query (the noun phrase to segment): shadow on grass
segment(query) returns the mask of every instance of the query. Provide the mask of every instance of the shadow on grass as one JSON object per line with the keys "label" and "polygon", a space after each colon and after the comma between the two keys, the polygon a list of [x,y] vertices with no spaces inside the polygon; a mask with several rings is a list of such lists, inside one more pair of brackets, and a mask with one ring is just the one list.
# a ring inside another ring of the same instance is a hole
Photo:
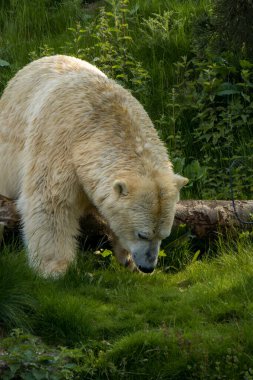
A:
{"label": "shadow on grass", "polygon": [[102,259],[95,254],[80,255],[77,265],[73,265],[63,278],[56,280],[39,278],[27,267],[24,252],[18,253],[6,248],[0,255],[0,321],[7,331],[14,327],[20,327],[40,337],[48,344],[55,346],[59,345],[77,349],[82,358],[78,365],[81,378],[96,379],[140,378],[159,379],[215,379],[219,378],[230,379],[246,378],[253,361],[252,353],[253,343],[251,331],[253,291],[253,259],[250,246],[249,250],[225,256],[211,261],[196,262],[178,274],[168,274],[159,269],[154,275],[144,275],[140,273],[131,273],[117,264],[113,257]]}

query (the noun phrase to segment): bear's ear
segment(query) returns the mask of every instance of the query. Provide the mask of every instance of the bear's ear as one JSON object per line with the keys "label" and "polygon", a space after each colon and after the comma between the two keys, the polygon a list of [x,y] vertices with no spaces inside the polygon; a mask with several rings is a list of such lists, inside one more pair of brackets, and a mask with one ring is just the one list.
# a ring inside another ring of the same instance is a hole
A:
{"label": "bear's ear", "polygon": [[174,177],[176,184],[176,185],[178,189],[179,190],[189,182],[189,179],[178,174],[175,174]]}
{"label": "bear's ear", "polygon": [[113,185],[114,190],[115,190],[118,195],[122,195],[126,196],[128,193],[127,185],[126,184],[124,180],[115,180],[114,184]]}

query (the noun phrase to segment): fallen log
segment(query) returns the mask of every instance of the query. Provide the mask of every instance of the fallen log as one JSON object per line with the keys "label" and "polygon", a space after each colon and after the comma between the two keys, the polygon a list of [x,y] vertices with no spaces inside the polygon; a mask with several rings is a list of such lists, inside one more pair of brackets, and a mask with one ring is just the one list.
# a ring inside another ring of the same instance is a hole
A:
{"label": "fallen log", "polygon": [[181,224],[185,224],[192,232],[196,237],[201,239],[217,233],[218,231],[222,233],[228,230],[230,231],[239,228],[253,228],[253,200],[243,200],[235,202],[235,211],[231,201],[201,200],[186,200],[184,201],[180,201],[177,205],[175,218],[173,226],[178,226]]}
{"label": "fallen log", "polygon": [[[173,228],[183,224],[187,226],[196,237],[201,239],[206,238],[218,232],[224,232],[236,228],[242,227],[243,224],[238,220],[246,222],[253,222],[253,200],[241,201],[236,201],[236,214],[230,201],[217,201],[195,200],[185,200],[179,202],[177,205],[175,218]],[[4,226],[7,230],[13,228],[18,227],[20,220],[14,201],[4,196],[0,195],[0,225]],[[82,218],[81,223],[83,233],[90,236],[101,236],[106,235],[110,236],[110,232],[102,218],[96,218],[93,214],[93,216]],[[252,228],[253,224],[249,224],[245,227]]]}

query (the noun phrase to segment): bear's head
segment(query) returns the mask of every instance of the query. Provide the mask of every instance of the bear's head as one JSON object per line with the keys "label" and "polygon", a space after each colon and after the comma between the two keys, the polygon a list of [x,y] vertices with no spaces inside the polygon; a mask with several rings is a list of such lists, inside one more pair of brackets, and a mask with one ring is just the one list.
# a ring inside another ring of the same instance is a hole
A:
{"label": "bear's head", "polygon": [[133,261],[140,270],[146,273],[151,273],[154,269],[156,265],[161,241],[170,235],[171,230],[175,213],[176,204],[179,199],[179,192],[182,186],[188,183],[188,179],[170,172],[169,178],[163,175],[156,175],[152,178],[144,176],[131,176],[116,179],[112,185],[111,194],[107,199],[106,215],[111,228],[119,240],[122,247],[126,250],[131,253]]}

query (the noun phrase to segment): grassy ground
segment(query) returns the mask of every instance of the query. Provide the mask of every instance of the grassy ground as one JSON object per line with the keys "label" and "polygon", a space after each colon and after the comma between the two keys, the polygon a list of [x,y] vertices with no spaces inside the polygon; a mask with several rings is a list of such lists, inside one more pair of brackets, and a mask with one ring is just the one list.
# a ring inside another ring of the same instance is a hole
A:
{"label": "grassy ground", "polygon": [[[252,314],[253,296],[253,246],[244,236],[234,246],[222,245],[219,249],[219,255],[215,259],[207,261],[198,261],[188,265],[184,270],[175,274],[165,273],[163,266],[150,276],[137,273],[131,273],[117,265],[111,256],[105,258],[91,254],[80,255],[78,266],[71,268],[64,278],[57,280],[41,280],[26,267],[23,253],[16,253],[6,249],[1,252],[0,261],[0,322],[7,328],[20,327],[42,338],[50,346],[40,351],[49,353],[56,350],[54,357],[62,355],[64,364],[59,361],[55,370],[59,377],[64,366],[68,363],[72,363],[71,374],[76,378],[100,379],[104,378],[115,379],[121,378],[132,379],[142,378],[157,379],[250,379],[253,362]],[[33,344],[30,336],[24,336],[18,329],[11,337],[1,341],[0,357],[6,365],[6,374],[11,372],[9,365],[14,361],[18,365],[16,370],[26,373],[30,365],[36,365],[45,374],[47,370],[38,359],[40,343]],[[78,348],[74,353],[62,353],[62,349],[51,348],[51,344]],[[33,352],[28,366],[24,368],[23,363],[26,350]]]}
{"label": "grassy ground", "polygon": [[[2,248],[0,252],[0,332],[3,337],[0,342],[0,378],[7,379],[152,379],[253,379],[253,355],[252,321],[253,303],[253,243],[244,234],[239,240],[230,245],[222,243],[215,254],[216,258],[202,261],[193,260],[186,243],[168,243],[167,257],[161,257],[158,269],[152,276],[129,272],[119,266],[110,255],[106,258],[92,254],[80,254],[77,266],[71,268],[64,278],[57,280],[42,280],[27,267],[24,252],[13,246]],[[182,157],[182,152],[177,150],[177,130],[175,119],[179,106],[173,98],[172,88],[179,80],[176,63],[186,54],[190,59],[192,52],[192,22],[199,13],[208,12],[210,5],[210,0],[166,0],[132,1],[130,9],[129,30],[134,42],[129,50],[149,73],[149,92],[146,101],[147,110],[159,127],[168,146],[174,148],[175,156]],[[87,26],[96,12],[93,8],[84,8],[79,1],[36,0],[0,1],[0,58],[9,61],[10,67],[0,67],[0,92],[16,71],[40,53],[40,47],[44,46],[44,52],[63,53],[68,41],[76,48],[67,29],[77,21]],[[187,131],[189,120],[183,120],[185,127],[181,129]],[[84,39],[82,48],[88,47],[89,41]],[[195,193],[189,188],[187,197]],[[202,170],[197,168],[195,172],[197,177]],[[163,14],[162,19],[152,13]],[[192,151],[192,158],[200,153]]]}

